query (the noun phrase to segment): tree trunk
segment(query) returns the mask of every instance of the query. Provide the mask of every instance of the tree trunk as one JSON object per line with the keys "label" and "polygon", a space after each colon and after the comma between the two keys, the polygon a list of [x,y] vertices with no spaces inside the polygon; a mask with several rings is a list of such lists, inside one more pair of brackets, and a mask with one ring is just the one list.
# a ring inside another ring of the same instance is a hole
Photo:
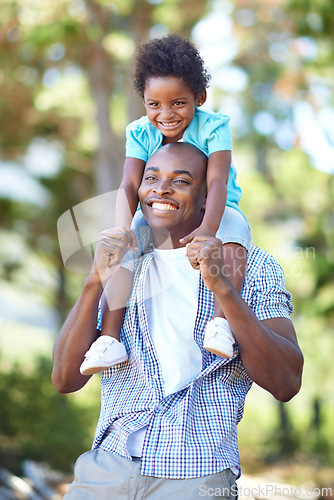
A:
{"label": "tree trunk", "polygon": [[103,14],[100,7],[93,1],[89,0],[87,3],[91,18],[91,26],[99,28],[96,30],[99,35],[95,40],[92,40],[88,51],[86,66],[91,93],[96,109],[96,121],[98,129],[98,145],[96,153],[94,173],[95,179],[95,188],[98,195],[118,188],[117,166],[113,160],[116,156],[116,139],[111,128],[110,121],[110,98],[112,90],[113,81],[112,68],[110,63],[110,59],[103,48],[102,41],[104,35],[103,24]]}
{"label": "tree trunk", "polygon": [[[136,48],[143,43],[147,42],[149,39],[149,34],[152,23],[151,19],[153,8],[154,7],[145,0],[136,1],[136,5],[135,9],[132,13],[130,32]],[[141,98],[133,88],[132,83],[131,74],[129,74],[128,111],[129,123],[145,114],[145,110]],[[131,67],[129,73],[131,73]]]}

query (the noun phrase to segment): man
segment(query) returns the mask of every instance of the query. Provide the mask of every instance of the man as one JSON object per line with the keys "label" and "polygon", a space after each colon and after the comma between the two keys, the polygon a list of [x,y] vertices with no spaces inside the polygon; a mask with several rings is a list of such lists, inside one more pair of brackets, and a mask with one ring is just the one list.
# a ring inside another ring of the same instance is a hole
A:
{"label": "man", "polygon": [[[240,473],[236,426],[242,417],[245,397],[253,381],[282,401],[290,400],[300,389],[303,360],[289,315],[292,309],[289,293],[285,290],[283,273],[273,257],[253,246],[249,252],[247,274],[241,298],[235,291],[226,276],[222,254],[222,242],[215,238],[197,237],[185,249],[179,240],[200,224],[205,208],[206,182],[206,159],[196,148],[184,143],[174,143],[160,148],[147,162],[139,194],[142,212],[152,230],[155,248],[139,259],[121,335],[130,360],[106,370],[102,377],[102,400],[101,413],[92,450],[78,458],[75,471],[75,480],[66,495],[68,499],[122,498],[157,500],[163,499],[190,500],[201,498],[236,498],[235,480]],[[65,323],[55,344],[53,382],[58,391],[67,393],[78,390],[89,380],[78,372],[84,354],[95,338],[99,302],[104,285],[115,271],[129,246],[136,246],[133,233],[123,228],[101,232],[96,249],[93,267],[85,282],[81,295]],[[213,313],[213,293],[219,301],[236,339],[233,358],[223,359],[203,349],[203,337],[206,324]]]}

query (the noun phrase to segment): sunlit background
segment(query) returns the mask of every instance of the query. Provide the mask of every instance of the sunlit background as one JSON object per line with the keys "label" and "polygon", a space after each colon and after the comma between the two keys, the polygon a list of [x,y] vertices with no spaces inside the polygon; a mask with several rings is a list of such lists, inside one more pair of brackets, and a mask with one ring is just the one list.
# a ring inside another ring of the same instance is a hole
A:
{"label": "sunlit background", "polygon": [[239,427],[242,466],[248,473],[257,473],[275,466],[285,480],[300,484],[328,485],[334,479],[334,396],[333,392],[334,369],[334,155],[333,58],[334,12],[332,0],[317,2],[270,0],[196,0],[57,0],[3,0],[0,6],[0,317],[0,463],[19,473],[19,463],[25,458],[43,461],[68,472],[77,455],[89,448],[99,410],[99,376],[78,395],[58,396],[50,383],[52,342],[79,293],[85,274],[67,270],[60,254],[57,231],[57,219],[73,206],[118,187],[123,166],[125,125],[145,113],[143,106],[131,88],[131,64],[138,43],[173,31],[193,39],[213,77],[204,108],[229,114],[234,142],[233,155],[243,193],[241,207],[249,220],[254,243],[272,252],[284,269],[288,288],[293,295],[295,310],[292,317],[305,358],[304,382],[300,394],[287,404],[280,404],[262,390],[254,386],[246,402],[245,417]]}

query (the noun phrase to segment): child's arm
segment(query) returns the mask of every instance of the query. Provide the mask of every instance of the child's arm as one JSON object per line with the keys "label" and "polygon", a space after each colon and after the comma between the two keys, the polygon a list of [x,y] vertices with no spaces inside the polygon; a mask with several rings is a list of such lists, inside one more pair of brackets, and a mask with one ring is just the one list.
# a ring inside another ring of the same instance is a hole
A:
{"label": "child's arm", "polygon": [[226,206],[227,190],[227,185],[231,162],[231,151],[228,150],[224,151],[220,151],[210,154],[208,159],[207,174],[207,196],[205,212],[201,225],[191,233],[180,240],[183,243],[190,243],[195,236],[215,236],[218,229]]}
{"label": "child's arm", "polygon": [[116,212],[115,227],[123,227],[130,228],[132,220],[138,205],[138,191],[142,178],[145,165],[145,161],[136,158],[126,157],[123,172],[123,177],[117,194],[116,205]]}

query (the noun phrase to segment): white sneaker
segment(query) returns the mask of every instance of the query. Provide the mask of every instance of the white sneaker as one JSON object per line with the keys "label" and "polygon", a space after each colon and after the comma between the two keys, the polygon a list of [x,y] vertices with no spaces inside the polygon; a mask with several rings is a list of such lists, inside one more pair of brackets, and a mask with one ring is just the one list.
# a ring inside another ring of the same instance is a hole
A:
{"label": "white sneaker", "polygon": [[104,335],[102,335],[94,342],[86,353],[83,362],[80,367],[80,371],[82,375],[91,375],[99,372],[114,365],[127,360],[128,356],[125,349],[124,344],[120,342],[115,338]]}
{"label": "white sneaker", "polygon": [[209,321],[207,325],[203,343],[203,347],[207,350],[221,357],[226,358],[230,358],[233,354],[233,345],[235,341],[234,337],[227,321],[225,318],[216,317]]}

